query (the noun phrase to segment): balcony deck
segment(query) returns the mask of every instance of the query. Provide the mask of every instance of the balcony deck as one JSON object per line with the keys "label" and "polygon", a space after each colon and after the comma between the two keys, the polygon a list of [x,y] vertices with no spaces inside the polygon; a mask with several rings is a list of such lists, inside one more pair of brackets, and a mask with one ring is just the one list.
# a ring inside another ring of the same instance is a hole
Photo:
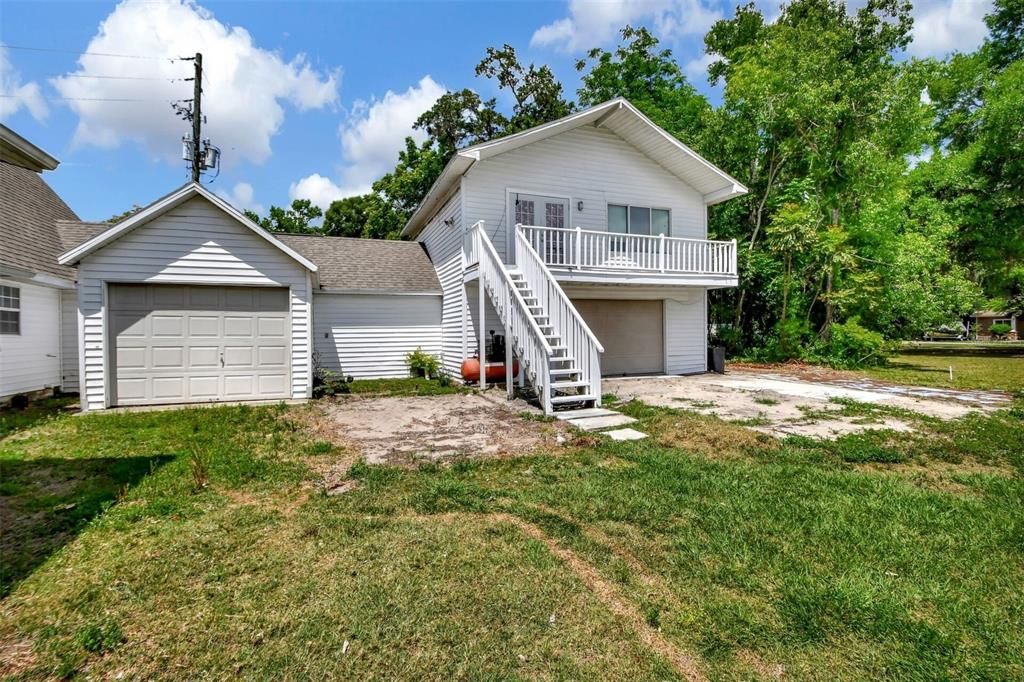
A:
{"label": "balcony deck", "polygon": [[738,282],[736,242],[603,232],[579,229],[565,229],[519,225],[515,228],[523,234],[557,280],[565,282],[701,286],[714,288],[737,286]]}

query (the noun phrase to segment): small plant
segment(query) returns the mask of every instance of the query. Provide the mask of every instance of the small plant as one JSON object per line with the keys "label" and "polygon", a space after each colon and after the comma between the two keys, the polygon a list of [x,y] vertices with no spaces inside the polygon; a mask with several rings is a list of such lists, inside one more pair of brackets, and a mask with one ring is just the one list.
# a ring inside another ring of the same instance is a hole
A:
{"label": "small plant", "polygon": [[209,485],[209,465],[206,457],[198,448],[193,448],[189,461],[189,466],[193,484],[193,487],[196,492],[203,490]]}
{"label": "small plant", "polygon": [[91,623],[84,626],[77,631],[75,639],[82,648],[91,653],[100,653],[114,648],[124,641],[124,636],[119,626],[111,621],[100,625]]}
{"label": "small plant", "polygon": [[772,398],[766,397],[760,397],[753,399],[756,404],[771,406],[778,405],[779,401]]}
{"label": "small plant", "polygon": [[409,368],[411,375],[416,376],[430,378],[438,376],[440,368],[440,360],[436,357],[425,352],[418,346],[416,350],[406,355],[406,363]]}
{"label": "small plant", "polygon": [[451,375],[444,369],[442,368],[437,371],[436,376],[436,380],[439,386],[446,388],[451,386],[453,382]]}
{"label": "small plant", "polygon": [[351,377],[345,377],[341,373],[322,367],[317,367],[314,371],[313,394],[314,398],[318,398],[326,396],[332,396],[340,394],[346,394],[350,392]]}

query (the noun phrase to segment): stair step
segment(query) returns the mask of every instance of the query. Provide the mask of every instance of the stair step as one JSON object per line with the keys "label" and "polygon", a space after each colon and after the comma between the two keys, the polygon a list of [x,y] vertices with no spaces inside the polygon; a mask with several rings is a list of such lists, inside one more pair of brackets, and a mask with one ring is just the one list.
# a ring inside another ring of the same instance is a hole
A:
{"label": "stair step", "polygon": [[579,387],[588,386],[590,382],[581,380],[579,381],[557,381],[550,384],[550,388],[554,390],[560,390]]}
{"label": "stair step", "polygon": [[567,376],[576,374],[580,374],[580,370],[576,368],[564,368],[560,369],[553,369],[548,372],[552,377],[559,376]]}
{"label": "stair step", "polygon": [[[557,362],[561,363],[574,361],[576,359],[572,356],[559,356],[557,357],[552,357],[551,360],[553,362]],[[555,369],[551,371],[556,371]]]}
{"label": "stair step", "polygon": [[602,408],[587,408],[583,409],[560,412],[555,415],[559,420],[566,421],[582,418],[609,416],[621,414],[615,411]]}
{"label": "stair step", "polygon": [[582,395],[573,395],[552,397],[550,400],[551,403],[557,405],[572,402],[583,402],[596,400],[596,396],[586,394]]}

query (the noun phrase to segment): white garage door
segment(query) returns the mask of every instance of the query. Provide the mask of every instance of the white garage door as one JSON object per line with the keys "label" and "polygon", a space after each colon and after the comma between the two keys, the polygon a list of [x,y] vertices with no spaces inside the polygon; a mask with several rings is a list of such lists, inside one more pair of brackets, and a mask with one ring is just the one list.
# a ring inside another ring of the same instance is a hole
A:
{"label": "white garage door", "polygon": [[290,397],[290,334],[288,289],[279,288],[160,285],[111,285],[109,289],[112,348],[114,377],[112,399],[114,405],[131,405],[233,400],[277,399]]}
{"label": "white garage door", "polygon": [[638,374],[664,373],[663,300],[602,300],[574,299],[573,303],[605,349],[601,357],[602,374],[606,376]]}

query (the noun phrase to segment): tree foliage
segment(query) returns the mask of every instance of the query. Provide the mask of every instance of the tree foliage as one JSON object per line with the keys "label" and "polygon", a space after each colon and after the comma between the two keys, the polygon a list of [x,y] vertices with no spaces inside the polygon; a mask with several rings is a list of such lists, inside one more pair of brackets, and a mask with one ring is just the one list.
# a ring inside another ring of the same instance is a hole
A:
{"label": "tree foliage", "polygon": [[307,199],[295,199],[288,209],[276,206],[271,207],[268,216],[262,217],[249,209],[244,212],[247,217],[265,229],[272,232],[295,233],[313,233],[319,230],[312,224],[323,215],[323,210]]}

